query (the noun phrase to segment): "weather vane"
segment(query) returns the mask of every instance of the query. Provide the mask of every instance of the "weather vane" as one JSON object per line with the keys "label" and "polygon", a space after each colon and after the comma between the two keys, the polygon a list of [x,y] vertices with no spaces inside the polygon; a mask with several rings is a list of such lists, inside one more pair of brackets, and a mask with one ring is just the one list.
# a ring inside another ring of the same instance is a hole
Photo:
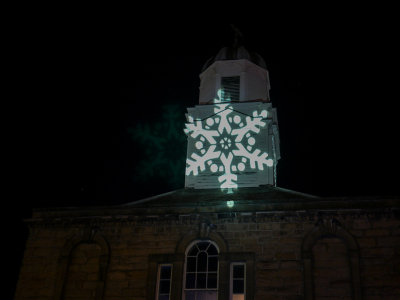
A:
{"label": "weather vane", "polygon": [[243,34],[235,25],[231,24],[230,25],[231,27],[234,32],[235,36],[234,37],[234,43],[233,45],[236,49],[239,44],[239,40],[244,38],[242,37],[244,36]]}

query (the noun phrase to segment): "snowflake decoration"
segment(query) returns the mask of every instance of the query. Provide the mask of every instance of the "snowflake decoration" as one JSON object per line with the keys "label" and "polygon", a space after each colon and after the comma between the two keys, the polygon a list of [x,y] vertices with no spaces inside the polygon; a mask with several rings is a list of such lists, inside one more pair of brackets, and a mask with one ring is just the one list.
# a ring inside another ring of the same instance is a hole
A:
{"label": "snowflake decoration", "polygon": [[[252,169],[264,170],[264,166],[273,167],[273,160],[269,158],[266,152],[261,153],[261,149],[255,149],[256,140],[256,136],[266,125],[265,120],[268,114],[267,110],[258,111],[256,110],[252,112],[252,116],[236,111],[230,103],[224,103],[215,98],[214,103],[214,115],[204,119],[195,119],[191,116],[188,116],[189,123],[186,123],[185,133],[196,141],[194,144],[196,149],[186,161],[186,176],[192,174],[195,176],[209,168],[212,173],[217,173],[221,189],[228,189],[237,188],[237,174],[246,170],[248,166]],[[221,92],[219,94],[221,100]],[[234,160],[235,157],[240,158]]]}

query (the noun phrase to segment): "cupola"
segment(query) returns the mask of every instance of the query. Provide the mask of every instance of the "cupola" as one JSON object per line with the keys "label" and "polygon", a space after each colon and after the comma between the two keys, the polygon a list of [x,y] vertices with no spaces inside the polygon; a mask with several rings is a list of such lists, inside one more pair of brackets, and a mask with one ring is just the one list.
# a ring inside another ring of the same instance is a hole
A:
{"label": "cupola", "polygon": [[[204,64],[200,77],[200,89],[199,104],[211,104],[216,97],[220,97],[222,101],[236,102],[257,101],[270,102],[269,93],[270,87],[269,76],[264,59],[258,54],[248,50],[243,46],[235,46],[223,47],[216,55],[212,57]],[[222,95],[217,95],[219,90]]]}
{"label": "cupola", "polygon": [[199,105],[188,108],[187,121],[185,131],[188,137],[185,184],[185,188],[205,189],[220,188],[229,192],[242,187],[258,187],[262,185],[276,185],[276,167],[280,156],[278,123],[276,109],[272,107],[269,96],[269,76],[264,59],[256,53],[248,51],[244,46],[238,46],[237,38],[233,46],[223,48],[213,57],[204,64],[200,77],[200,86]]}

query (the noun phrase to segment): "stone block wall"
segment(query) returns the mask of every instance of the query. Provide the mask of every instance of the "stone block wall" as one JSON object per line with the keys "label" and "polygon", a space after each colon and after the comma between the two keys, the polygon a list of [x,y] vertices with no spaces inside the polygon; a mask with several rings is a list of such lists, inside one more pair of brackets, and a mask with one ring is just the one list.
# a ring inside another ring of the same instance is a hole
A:
{"label": "stone block wall", "polygon": [[215,241],[221,250],[221,256],[219,280],[221,291],[218,299],[228,299],[229,279],[229,270],[224,267],[241,257],[253,257],[254,261],[247,268],[249,279],[246,292],[249,299],[267,300],[272,299],[400,299],[400,217],[390,210],[379,212],[338,210],[327,212],[314,211],[280,212],[247,212],[178,214],[145,216],[131,215],[115,217],[81,218],[62,220],[32,221],[15,299],[75,299],[105,299],[109,300],[126,299],[138,300],[155,299],[156,273],[153,266],[163,261],[174,263],[172,290],[177,300],[181,296],[184,260],[184,249],[195,239],[209,239]]}

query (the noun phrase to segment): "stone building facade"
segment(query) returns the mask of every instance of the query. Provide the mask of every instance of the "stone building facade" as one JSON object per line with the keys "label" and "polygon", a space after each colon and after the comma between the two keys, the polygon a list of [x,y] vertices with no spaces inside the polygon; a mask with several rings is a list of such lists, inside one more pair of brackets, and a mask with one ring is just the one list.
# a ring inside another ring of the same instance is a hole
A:
{"label": "stone building facade", "polygon": [[135,202],[117,206],[82,208],[62,208],[34,210],[31,220],[26,220],[30,230],[15,298],[19,300],[115,300],[119,299],[142,300],[241,300],[382,299],[400,299],[400,198],[321,198],[276,187],[276,168],[280,155],[277,113],[270,102],[268,72],[262,57],[241,47],[224,48],[205,64],[201,76],[199,105],[188,109],[186,129],[188,145],[185,188]]}
{"label": "stone building facade", "polygon": [[[215,299],[212,293],[222,299],[400,299],[400,198],[365,199],[333,198],[321,198],[269,186],[256,188],[244,188],[229,196],[219,190],[180,190],[126,205],[100,208],[37,210],[28,222],[30,231],[15,299],[168,299],[160,297],[160,266],[171,266],[168,294],[170,299],[190,299],[186,287],[189,249],[195,242],[212,242],[218,249],[217,285],[208,298],[202,298],[198,294],[197,299]],[[234,298],[232,267],[236,264],[245,265],[243,298]],[[233,201],[233,207],[227,207],[227,201]]]}

